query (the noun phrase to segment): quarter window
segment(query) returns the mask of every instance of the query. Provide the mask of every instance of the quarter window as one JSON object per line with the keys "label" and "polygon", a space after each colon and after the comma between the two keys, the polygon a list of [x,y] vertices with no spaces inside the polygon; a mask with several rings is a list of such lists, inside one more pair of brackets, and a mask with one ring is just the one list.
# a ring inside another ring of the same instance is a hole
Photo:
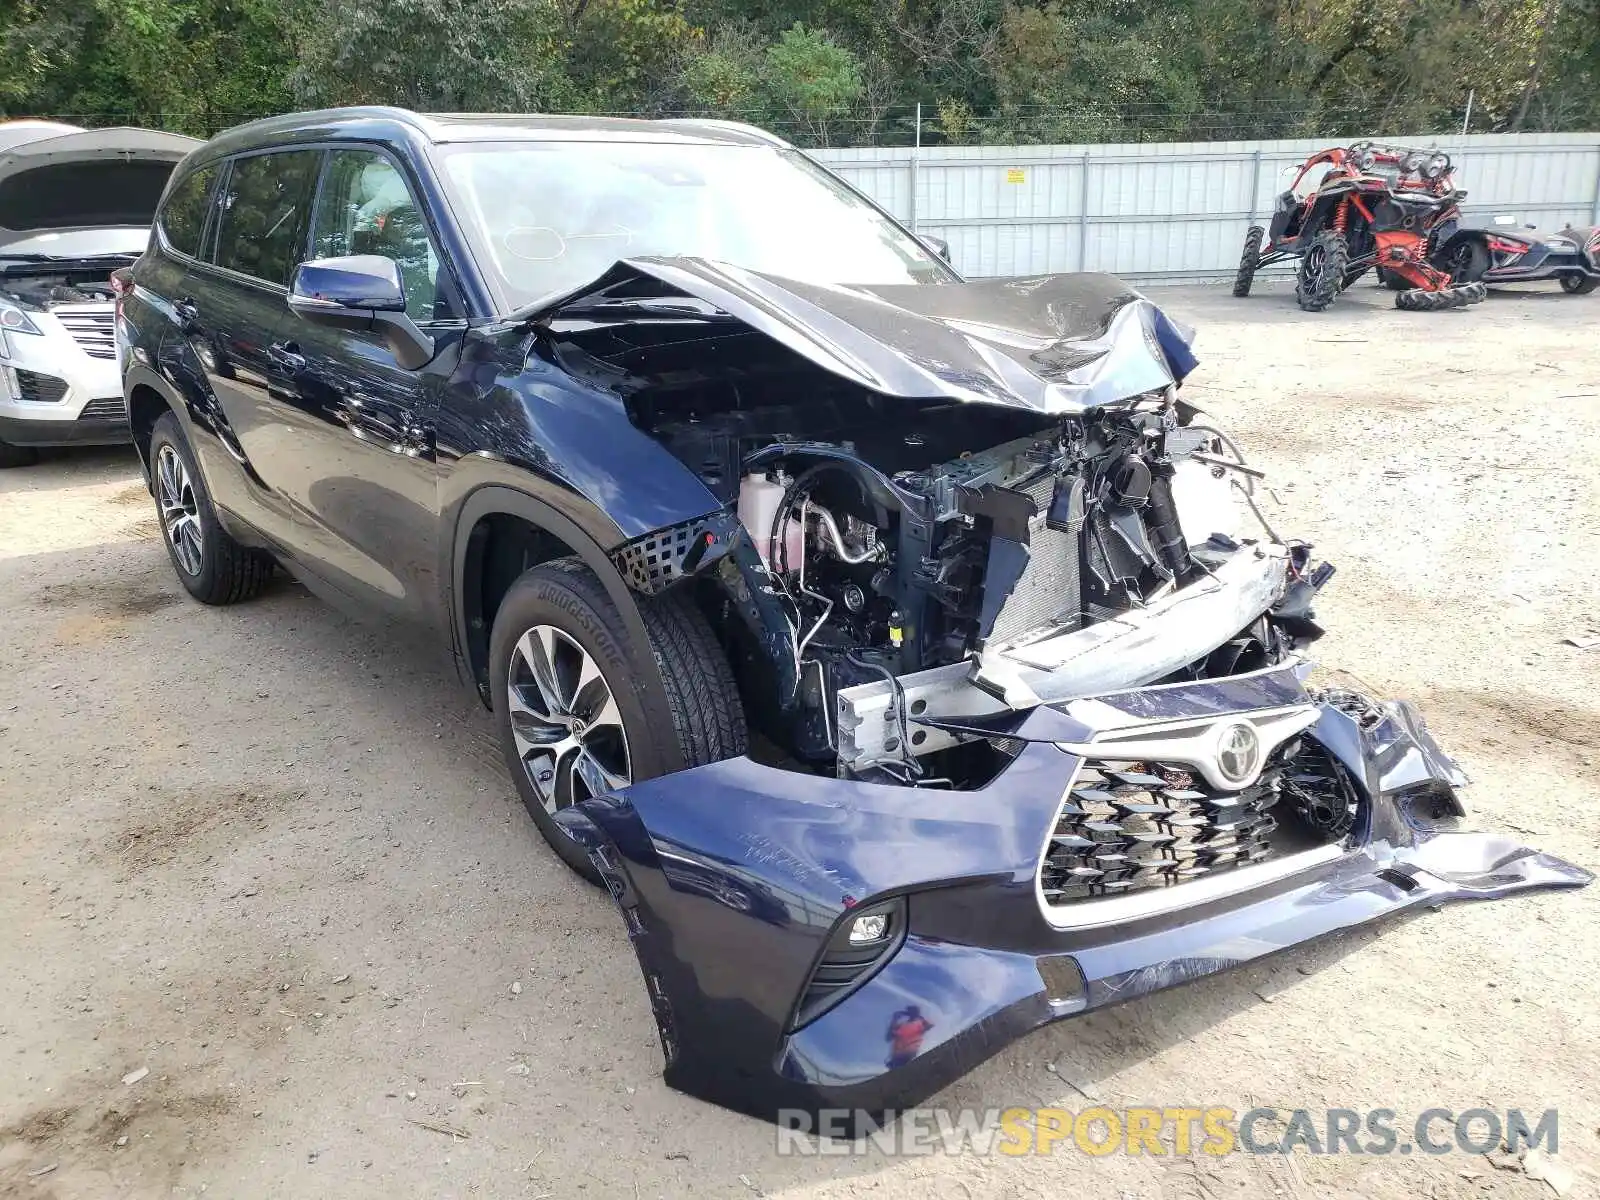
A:
{"label": "quarter window", "polygon": [[209,166],[191,173],[179,183],[164,207],[160,219],[163,234],[173,249],[192,257],[198,256],[217,171],[216,166]]}
{"label": "quarter window", "polygon": [[315,259],[353,255],[381,255],[399,264],[409,317],[419,323],[450,319],[459,314],[450,297],[447,276],[441,276],[440,260],[429,237],[425,221],[400,170],[389,158],[371,151],[339,150],[330,152],[313,225],[312,252]]}
{"label": "quarter window", "polygon": [[300,261],[304,228],[314,186],[320,151],[287,151],[236,160],[221,198],[215,260],[216,264],[274,284],[287,285],[293,267]]}

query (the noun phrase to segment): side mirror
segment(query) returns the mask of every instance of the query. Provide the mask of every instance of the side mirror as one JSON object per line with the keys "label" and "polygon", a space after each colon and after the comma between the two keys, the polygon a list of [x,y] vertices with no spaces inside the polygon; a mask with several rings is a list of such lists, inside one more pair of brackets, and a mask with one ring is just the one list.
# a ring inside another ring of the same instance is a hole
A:
{"label": "side mirror", "polygon": [[921,242],[930,250],[947,263],[950,263],[950,253],[948,240],[930,235],[918,235]]}
{"label": "side mirror", "polygon": [[426,364],[435,354],[434,341],[406,315],[406,302],[400,267],[390,258],[373,254],[314,260],[299,264],[294,273],[287,306],[304,320],[323,327],[381,332],[398,365],[413,371]]}

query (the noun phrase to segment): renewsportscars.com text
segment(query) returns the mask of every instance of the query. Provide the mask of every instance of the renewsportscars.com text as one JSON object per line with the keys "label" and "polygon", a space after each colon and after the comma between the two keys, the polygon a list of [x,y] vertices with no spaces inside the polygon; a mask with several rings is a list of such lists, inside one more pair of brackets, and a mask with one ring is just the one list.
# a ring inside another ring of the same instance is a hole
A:
{"label": "renewsportscars.com text", "polygon": [[867,1115],[846,1110],[783,1110],[778,1117],[777,1152],[781,1155],[846,1155],[873,1152],[895,1155],[966,1154],[1014,1156],[1059,1153],[1152,1155],[1304,1154],[1393,1155],[1485,1154],[1507,1146],[1513,1153],[1529,1147],[1558,1152],[1559,1112],[1553,1108],[1540,1111],[1430,1108],[1408,1117],[1386,1108],[1285,1109],[1258,1107],[1241,1112],[1226,1106],[1137,1106],[1118,1108],[1097,1105],[1076,1111],[1063,1108],[920,1109],[903,1113],[893,1124],[850,1141],[850,1131],[873,1126]]}

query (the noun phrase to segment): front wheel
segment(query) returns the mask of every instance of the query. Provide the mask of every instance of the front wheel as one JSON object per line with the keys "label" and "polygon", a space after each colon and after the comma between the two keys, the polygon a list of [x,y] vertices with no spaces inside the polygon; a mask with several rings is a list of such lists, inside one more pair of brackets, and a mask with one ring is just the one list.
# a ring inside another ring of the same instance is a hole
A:
{"label": "front wheel", "polygon": [[1261,245],[1265,234],[1264,227],[1252,226],[1247,230],[1232,292],[1235,297],[1243,298],[1249,296],[1255,273],[1259,266]]}
{"label": "front wheel", "polygon": [[514,582],[498,608],[491,636],[491,689],[503,752],[517,790],[541,834],[569,867],[592,882],[601,882],[585,851],[554,819],[562,809],[650,778],[744,753],[747,734],[742,706],[726,657],[706,619],[686,595],[635,596],[648,645],[630,648],[628,625],[600,578],[577,558],[564,558],[532,568]]}
{"label": "front wheel", "polygon": [[1340,290],[1348,270],[1349,253],[1346,239],[1336,231],[1329,229],[1317,234],[1301,259],[1297,278],[1296,297],[1301,309],[1310,312],[1324,311],[1332,303]]}
{"label": "front wheel", "polygon": [[1577,295],[1585,295],[1593,292],[1600,283],[1594,276],[1571,274],[1560,276],[1560,285],[1565,293]]}

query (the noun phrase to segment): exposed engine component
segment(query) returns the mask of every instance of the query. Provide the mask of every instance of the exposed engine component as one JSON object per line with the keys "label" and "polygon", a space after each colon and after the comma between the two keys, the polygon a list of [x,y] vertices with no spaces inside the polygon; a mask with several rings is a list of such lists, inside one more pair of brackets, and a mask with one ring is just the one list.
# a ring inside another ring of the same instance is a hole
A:
{"label": "exposed engine component", "polygon": [[[902,677],[970,659],[980,651],[1023,646],[1148,606],[1198,578],[1239,548],[1239,497],[1254,480],[1231,443],[1210,428],[1185,426],[1170,395],[1156,395],[1127,408],[1090,410],[992,448],[889,474],[856,441],[764,443],[742,453],[736,509],[771,593],[780,599],[796,684],[787,711],[791,745],[800,758],[821,763],[839,749],[834,702],[840,690],[879,679],[892,691],[872,768],[888,770],[897,779],[924,777],[923,746],[952,742],[918,725],[898,682]],[[1264,616],[1188,669],[1187,679],[1258,668],[1280,660],[1287,645]],[[896,457],[924,442],[899,438]]]}
{"label": "exposed engine component", "polygon": [[58,275],[13,277],[9,276],[0,282],[0,293],[38,309],[89,302],[111,302],[116,297],[108,277],[85,280],[75,275]]}

